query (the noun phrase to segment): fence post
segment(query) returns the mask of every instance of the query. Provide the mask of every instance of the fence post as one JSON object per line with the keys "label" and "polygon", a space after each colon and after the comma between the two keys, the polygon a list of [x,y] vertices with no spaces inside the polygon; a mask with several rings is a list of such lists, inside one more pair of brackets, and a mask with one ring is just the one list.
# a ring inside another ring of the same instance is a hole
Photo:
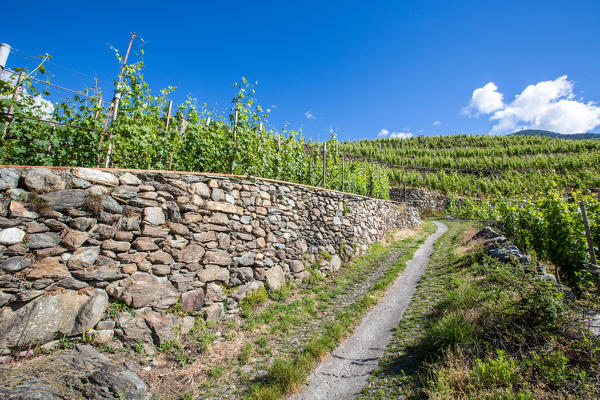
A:
{"label": "fence post", "polygon": [[[168,132],[170,121],[172,109],[172,104],[173,104],[172,100],[170,100],[168,106],[166,119],[165,124],[165,130],[168,137]],[[172,148],[170,152],[169,159],[168,170],[172,169],[173,154],[174,152]]]}
{"label": "fence post", "polygon": [[597,265],[597,263],[593,243],[589,223],[585,206],[585,204],[582,200],[580,203],[580,208],[583,221],[587,240],[590,259],[592,264]]}
{"label": "fence post", "polygon": [[[14,92],[12,98],[13,101],[16,101],[20,92],[21,88],[21,84],[24,76],[24,72],[20,72],[17,81]],[[5,140],[4,139],[8,125],[9,127],[9,123],[8,121],[4,124],[2,136],[2,140]],[[11,104],[8,111],[8,119],[12,118],[11,115],[13,113],[14,109],[13,105]]]}
{"label": "fence post", "polygon": [[323,145],[323,158],[322,156],[323,163],[323,167],[322,165],[323,171],[323,187],[326,188],[326,150],[326,142],[324,142]]}
{"label": "fence post", "polygon": [[233,131],[233,150],[231,159],[230,172],[232,175],[234,171],[234,169],[235,158],[237,143],[237,136],[236,127],[238,119],[238,110],[236,105],[236,108],[234,112]]}

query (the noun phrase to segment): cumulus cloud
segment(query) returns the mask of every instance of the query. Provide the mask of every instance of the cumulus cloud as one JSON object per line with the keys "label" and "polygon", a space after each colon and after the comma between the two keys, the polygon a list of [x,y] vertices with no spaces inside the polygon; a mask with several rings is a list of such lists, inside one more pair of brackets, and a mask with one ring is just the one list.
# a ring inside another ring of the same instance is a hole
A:
{"label": "cumulus cloud", "polygon": [[312,111],[305,111],[305,113],[304,114],[307,119],[312,120],[317,119],[316,116],[315,116],[310,112]]}
{"label": "cumulus cloud", "polygon": [[413,133],[407,131],[399,132],[391,132],[387,129],[381,129],[378,134],[377,136],[378,138],[382,137],[386,137],[395,138],[405,139],[413,137]]}
{"label": "cumulus cloud", "polygon": [[441,125],[441,122],[439,121],[434,121],[433,124],[433,126],[437,126]]}
{"label": "cumulus cloud", "polygon": [[[40,94],[33,96],[29,95],[26,86],[22,85],[18,100],[23,101],[27,101],[32,112],[41,119],[48,119],[54,111],[54,104],[50,101],[46,99]],[[17,82],[18,76],[19,75],[5,69],[0,77],[2,81],[10,82],[14,86]]]}
{"label": "cumulus cloud", "polygon": [[470,104],[463,110],[466,115],[477,116],[481,114],[490,114],[490,120],[496,122],[489,134],[504,134],[523,129],[538,129],[554,131],[567,134],[587,132],[600,125],[600,107],[593,102],[584,102],[583,99],[577,100],[573,92],[573,83],[564,75],[554,80],[541,82],[527,86],[520,94],[516,95],[513,101],[507,104],[503,102],[503,94],[498,91],[498,87],[492,82],[474,91]]}

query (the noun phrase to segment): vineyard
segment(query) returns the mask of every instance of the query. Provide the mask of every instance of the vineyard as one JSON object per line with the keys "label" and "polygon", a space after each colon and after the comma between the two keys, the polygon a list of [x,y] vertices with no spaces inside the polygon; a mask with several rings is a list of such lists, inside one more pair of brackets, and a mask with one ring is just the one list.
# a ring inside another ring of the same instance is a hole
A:
{"label": "vineyard", "polygon": [[[0,81],[1,121],[3,128],[0,149],[0,164],[107,167],[224,173],[271,178],[345,191],[372,197],[389,198],[390,186],[418,187],[438,191],[449,197],[449,212],[456,216],[503,221],[508,234],[531,253],[553,262],[567,282],[582,287],[590,285],[593,277],[587,265],[593,260],[586,242],[579,205],[583,201],[587,207],[593,247],[600,243],[600,140],[569,140],[532,136],[479,136],[465,135],[403,139],[385,139],[339,142],[334,131],[327,142],[318,143],[307,142],[300,131],[277,129],[269,124],[270,109],[257,104],[255,86],[245,79],[235,84],[231,110],[216,112],[190,98],[173,108],[169,97],[176,88],[169,87],[154,94],[144,79],[142,58],[136,62],[124,65],[118,83],[119,103],[104,102],[100,88],[92,87],[55,103],[51,114],[44,113],[35,95],[48,96],[50,87],[57,87],[44,79],[45,68],[37,68],[22,79],[17,77],[18,68],[8,81]],[[123,58],[116,52],[118,61],[123,63]]]}

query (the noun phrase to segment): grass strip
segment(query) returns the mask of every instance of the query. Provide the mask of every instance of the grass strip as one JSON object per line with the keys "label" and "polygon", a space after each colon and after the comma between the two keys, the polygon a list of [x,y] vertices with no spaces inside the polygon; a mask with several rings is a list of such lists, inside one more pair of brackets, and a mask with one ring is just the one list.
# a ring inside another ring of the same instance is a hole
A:
{"label": "grass strip", "polygon": [[[319,360],[335,348],[338,344],[362,318],[369,308],[375,304],[385,291],[402,271],[417,249],[437,227],[431,222],[425,222],[424,227],[424,234],[418,238],[406,239],[398,244],[394,245],[403,249],[402,255],[375,281],[371,287],[343,311],[338,314],[334,320],[326,325],[323,332],[311,338],[305,346],[295,354],[295,358],[278,358],[273,361],[266,377],[262,381],[251,386],[247,398],[251,400],[268,400],[279,399],[285,395],[290,394],[304,382]],[[349,266],[348,280],[359,278],[352,267],[365,262],[360,260],[353,263]],[[372,265],[373,259],[378,260],[382,257],[367,258],[367,264]],[[386,256],[391,249],[383,252]]]}

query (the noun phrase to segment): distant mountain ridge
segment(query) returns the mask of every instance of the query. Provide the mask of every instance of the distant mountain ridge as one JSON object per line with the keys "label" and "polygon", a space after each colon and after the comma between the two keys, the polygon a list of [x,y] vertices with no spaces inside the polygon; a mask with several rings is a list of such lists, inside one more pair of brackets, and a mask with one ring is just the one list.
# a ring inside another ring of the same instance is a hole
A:
{"label": "distant mountain ridge", "polygon": [[555,138],[575,140],[594,139],[600,139],[600,133],[585,133],[567,134],[563,134],[555,132],[540,130],[527,129],[512,133],[508,136],[538,136]]}

